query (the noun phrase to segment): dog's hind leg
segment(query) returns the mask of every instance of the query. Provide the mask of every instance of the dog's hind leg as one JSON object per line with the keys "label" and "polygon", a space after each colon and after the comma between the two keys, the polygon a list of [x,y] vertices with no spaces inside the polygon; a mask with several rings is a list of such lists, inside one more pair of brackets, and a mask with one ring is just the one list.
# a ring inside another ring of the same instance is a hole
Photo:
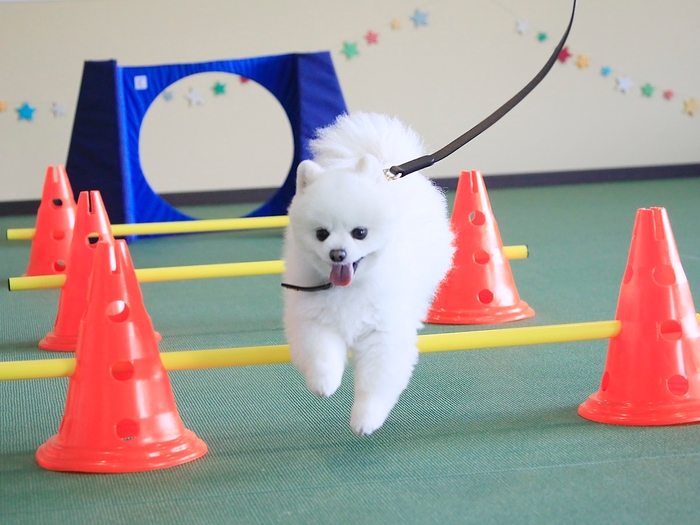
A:
{"label": "dog's hind leg", "polygon": [[311,327],[303,327],[288,335],[292,362],[304,377],[308,389],[315,394],[322,397],[329,397],[336,391],[341,382],[347,358],[347,346],[338,334],[326,327],[315,325]]}
{"label": "dog's hind leg", "polygon": [[415,333],[410,337],[399,337],[395,334],[377,333],[366,339],[353,353],[354,365],[355,397],[350,422],[352,430],[358,435],[367,435],[382,426],[410,379],[418,356]]}

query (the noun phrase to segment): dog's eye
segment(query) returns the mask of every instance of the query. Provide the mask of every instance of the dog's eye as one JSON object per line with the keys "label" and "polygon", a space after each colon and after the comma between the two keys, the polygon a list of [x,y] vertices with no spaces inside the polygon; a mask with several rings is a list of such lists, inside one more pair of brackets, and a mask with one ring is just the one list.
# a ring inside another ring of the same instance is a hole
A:
{"label": "dog's eye", "polygon": [[365,228],[359,227],[358,228],[354,228],[351,233],[352,237],[355,239],[360,240],[365,239],[369,231]]}
{"label": "dog's eye", "polygon": [[316,230],[316,237],[319,241],[323,242],[324,241],[328,238],[330,234],[329,231],[323,228],[320,228]]}

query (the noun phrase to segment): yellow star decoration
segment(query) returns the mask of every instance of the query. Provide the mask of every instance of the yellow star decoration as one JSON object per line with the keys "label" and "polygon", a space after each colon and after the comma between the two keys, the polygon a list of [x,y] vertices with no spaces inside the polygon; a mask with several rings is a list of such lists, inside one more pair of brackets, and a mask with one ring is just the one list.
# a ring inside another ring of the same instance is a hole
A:
{"label": "yellow star decoration", "polygon": [[390,26],[392,29],[396,30],[401,28],[402,24],[400,19],[395,19],[391,21]]}
{"label": "yellow star decoration", "polygon": [[589,57],[588,57],[584,55],[579,55],[576,61],[577,62],[575,62],[579,69],[583,69],[588,67],[590,66],[590,62]]}
{"label": "yellow star decoration", "polygon": [[0,101],[0,112],[3,112],[7,110],[8,106],[7,102],[3,101]]}
{"label": "yellow star decoration", "polygon": [[695,113],[700,110],[700,102],[693,97],[684,101],[684,105],[683,112],[693,117]]}

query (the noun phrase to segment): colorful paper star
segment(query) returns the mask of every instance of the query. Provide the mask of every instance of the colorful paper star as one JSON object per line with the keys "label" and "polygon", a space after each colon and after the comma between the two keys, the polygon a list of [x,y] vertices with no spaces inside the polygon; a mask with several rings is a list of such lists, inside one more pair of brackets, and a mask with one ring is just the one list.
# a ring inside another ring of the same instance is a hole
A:
{"label": "colorful paper star", "polygon": [[221,83],[217,81],[212,88],[213,91],[215,96],[221,95],[225,94],[225,91],[226,85]]}
{"label": "colorful paper star", "polygon": [[664,99],[669,100],[669,101],[673,99],[675,95],[675,93],[670,89],[666,90],[665,90],[663,94]]}
{"label": "colorful paper star", "polygon": [[37,108],[32,108],[26,101],[22,106],[15,109],[18,113],[19,120],[24,120],[33,121],[33,115]]}
{"label": "colorful paper star", "polygon": [[170,91],[164,91],[163,94],[163,98],[167,101],[171,101],[173,98],[173,93]]}
{"label": "colorful paper star", "polygon": [[370,30],[366,33],[365,37],[364,37],[368,45],[370,44],[374,44],[378,43],[378,33],[375,32]]}
{"label": "colorful paper star", "polygon": [[563,63],[567,63],[566,62],[572,55],[569,50],[567,46],[562,49],[558,56],[558,60]]}
{"label": "colorful paper star", "polygon": [[516,24],[516,31],[520,34],[522,35],[529,31],[530,27],[528,23],[524,21],[518,21]]}
{"label": "colorful paper star", "polygon": [[194,106],[203,104],[203,97],[201,92],[191,87],[186,97],[188,99],[190,107]]}
{"label": "colorful paper star", "polygon": [[700,110],[700,103],[695,97],[688,99],[684,100],[684,105],[683,112],[693,117],[695,113]]}
{"label": "colorful paper star", "polygon": [[54,103],[51,110],[55,117],[60,117],[65,115],[66,109],[64,104],[60,103]]}
{"label": "colorful paper star", "polygon": [[543,42],[547,40],[548,36],[545,32],[539,32],[537,36],[538,41]]}
{"label": "colorful paper star", "polygon": [[394,30],[396,30],[401,29],[402,25],[402,23],[400,19],[393,19],[390,24],[390,27]]}
{"label": "colorful paper star", "polygon": [[601,68],[601,75],[605,77],[608,77],[611,73],[611,68],[607,66]]}
{"label": "colorful paper star", "polygon": [[632,89],[633,85],[632,80],[628,77],[618,77],[616,80],[617,83],[616,88],[619,91],[623,93],[628,93]]}
{"label": "colorful paper star", "polygon": [[7,102],[3,101],[0,101],[0,112],[3,112],[7,110],[8,106]]}
{"label": "colorful paper star", "polygon": [[590,62],[589,57],[588,57],[584,55],[578,55],[576,62],[576,64],[580,70],[588,67],[590,66]]}
{"label": "colorful paper star", "polygon": [[240,76],[240,83],[243,84],[248,83],[250,79],[246,78],[248,77]]}
{"label": "colorful paper star", "polygon": [[358,51],[356,42],[344,42],[343,46],[343,50],[341,51],[347,58],[349,60],[354,56],[359,55],[359,51]]}
{"label": "colorful paper star", "polygon": [[651,97],[653,94],[655,89],[650,83],[646,83],[641,89],[643,97]]}
{"label": "colorful paper star", "polygon": [[428,13],[416,9],[415,13],[411,18],[414,23],[414,27],[427,26],[427,21]]}

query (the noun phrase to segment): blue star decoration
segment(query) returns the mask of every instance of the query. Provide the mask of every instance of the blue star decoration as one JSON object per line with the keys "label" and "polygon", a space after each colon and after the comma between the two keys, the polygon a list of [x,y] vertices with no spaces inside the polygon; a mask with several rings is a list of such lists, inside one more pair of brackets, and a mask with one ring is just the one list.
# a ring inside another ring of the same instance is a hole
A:
{"label": "blue star decoration", "polygon": [[420,10],[417,8],[415,12],[411,19],[414,23],[414,27],[424,26],[428,25],[427,21],[428,13]]}
{"label": "blue star decoration", "polygon": [[173,98],[173,93],[170,91],[164,91],[163,94],[163,98],[167,101],[171,101]]}
{"label": "blue star decoration", "polygon": [[18,111],[19,120],[24,120],[33,121],[33,115],[37,108],[32,108],[26,101],[22,106],[16,109],[17,113]]}
{"label": "blue star decoration", "polygon": [[601,75],[605,77],[608,77],[611,73],[611,68],[606,66],[601,69]]}

